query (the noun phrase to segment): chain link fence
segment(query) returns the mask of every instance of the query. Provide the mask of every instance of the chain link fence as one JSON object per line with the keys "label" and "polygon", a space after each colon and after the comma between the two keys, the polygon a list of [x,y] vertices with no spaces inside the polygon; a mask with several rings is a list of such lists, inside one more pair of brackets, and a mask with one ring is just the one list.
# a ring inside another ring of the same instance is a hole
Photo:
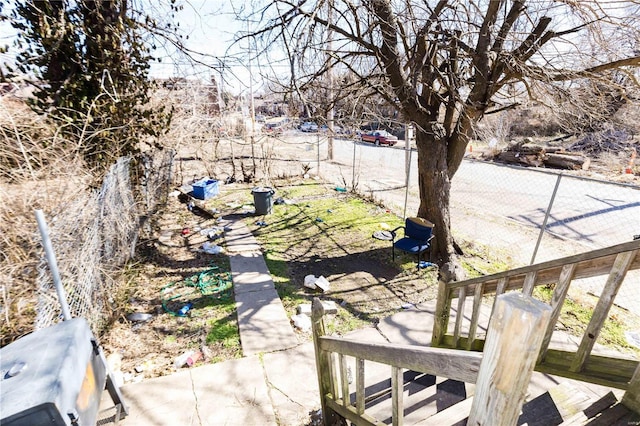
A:
{"label": "chain link fence", "polygon": [[[174,152],[167,151],[142,157],[136,163],[130,158],[120,158],[105,175],[100,190],[88,190],[50,214],[47,219],[49,232],[55,252],[60,274],[67,295],[71,316],[86,318],[95,332],[99,332],[111,315],[116,294],[122,282],[119,278],[124,264],[134,255],[136,242],[142,225],[149,216],[165,198],[171,181]],[[38,266],[38,297],[35,329],[43,328],[60,321],[60,306],[46,260],[43,256]],[[142,171],[137,180],[141,185],[133,186],[131,176],[136,171]]]}
{"label": "chain link fence", "polygon": [[[452,181],[451,204],[452,229],[456,238],[487,246],[505,258],[512,267],[524,266],[630,241],[640,232],[640,186],[634,183],[619,183],[590,178],[558,170],[526,168],[465,159]],[[255,178],[267,181],[271,177],[303,174],[317,175],[330,184],[346,188],[383,204],[401,217],[416,215],[420,201],[418,184],[417,151],[405,149],[401,142],[395,147],[378,147],[352,139],[335,139],[331,145],[326,134],[289,131],[281,135],[255,137],[253,145],[248,141],[224,140],[219,144],[235,154],[235,160],[244,162],[245,171],[255,159]],[[631,272],[617,296],[617,304],[640,314],[640,275]],[[602,278],[580,283],[585,291],[598,295],[603,285]],[[220,166],[217,173],[232,175],[234,170]]]}

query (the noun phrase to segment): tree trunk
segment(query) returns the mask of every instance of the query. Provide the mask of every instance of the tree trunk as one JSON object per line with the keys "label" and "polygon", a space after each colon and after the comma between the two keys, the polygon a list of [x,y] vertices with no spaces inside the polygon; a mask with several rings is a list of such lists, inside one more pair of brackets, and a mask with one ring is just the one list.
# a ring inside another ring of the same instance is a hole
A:
{"label": "tree trunk", "polygon": [[442,264],[452,261],[452,254],[454,253],[450,222],[450,195],[451,183],[448,172],[447,161],[447,142],[445,137],[438,137],[434,130],[416,129],[416,143],[418,151],[418,175],[420,198],[420,205],[418,211],[418,216],[429,220],[435,224],[434,231],[435,237],[432,246],[432,255],[434,260]]}

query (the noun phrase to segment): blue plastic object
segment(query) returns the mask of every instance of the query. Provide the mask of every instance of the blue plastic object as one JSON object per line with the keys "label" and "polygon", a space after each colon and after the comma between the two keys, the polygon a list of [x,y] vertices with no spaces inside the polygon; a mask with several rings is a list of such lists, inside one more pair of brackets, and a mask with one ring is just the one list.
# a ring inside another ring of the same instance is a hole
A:
{"label": "blue plastic object", "polygon": [[217,196],[219,192],[218,181],[213,179],[203,179],[203,180],[196,182],[192,184],[193,192],[193,197],[204,200]]}
{"label": "blue plastic object", "polygon": [[178,316],[186,316],[186,315],[193,306],[194,305],[190,302],[180,308],[176,314]]}

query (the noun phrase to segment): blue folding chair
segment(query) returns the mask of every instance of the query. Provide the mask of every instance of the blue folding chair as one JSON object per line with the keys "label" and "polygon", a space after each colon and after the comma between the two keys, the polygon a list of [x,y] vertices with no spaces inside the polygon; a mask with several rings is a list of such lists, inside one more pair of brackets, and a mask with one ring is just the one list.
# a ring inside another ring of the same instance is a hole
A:
{"label": "blue folding chair", "polygon": [[[405,252],[417,254],[419,266],[421,253],[430,248],[430,241],[434,238],[433,229],[435,225],[426,219],[414,217],[405,219],[405,225],[398,227],[391,231],[392,239],[392,254],[394,262],[395,260],[395,248]],[[404,229],[404,237],[396,241],[396,234],[399,229]]]}

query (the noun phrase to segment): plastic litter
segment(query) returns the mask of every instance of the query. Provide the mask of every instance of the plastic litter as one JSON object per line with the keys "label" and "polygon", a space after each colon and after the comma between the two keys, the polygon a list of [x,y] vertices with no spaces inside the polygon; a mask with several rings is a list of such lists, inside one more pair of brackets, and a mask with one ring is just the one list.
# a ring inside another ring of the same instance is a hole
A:
{"label": "plastic litter", "polygon": [[210,242],[205,242],[202,246],[202,251],[209,254],[218,254],[222,253],[222,247]]}
{"label": "plastic litter", "polygon": [[225,228],[223,227],[216,226],[216,227],[201,229],[199,233],[201,234],[199,235],[207,236],[210,240],[214,240],[220,238],[225,231]]}
{"label": "plastic litter", "polygon": [[430,262],[424,261],[420,261],[418,265],[419,268],[422,269],[434,266],[436,266],[436,265]]}
{"label": "plastic litter", "polygon": [[414,308],[414,305],[410,303],[405,303],[400,306],[404,309],[410,309]]}
{"label": "plastic litter", "polygon": [[257,220],[256,225],[261,226],[267,226],[268,224],[264,221],[258,221]]}
{"label": "plastic litter", "polygon": [[202,352],[196,351],[192,351],[193,353],[188,357],[187,358],[185,364],[190,367],[192,366],[198,361],[203,358],[203,356]]}
{"label": "plastic litter", "polygon": [[625,331],[625,335],[626,339],[629,344],[638,348],[640,348],[640,330],[638,331]]}
{"label": "plastic litter", "polygon": [[190,302],[186,304],[179,309],[176,314],[178,316],[186,316],[187,314],[193,306],[194,305]]}
{"label": "plastic litter", "polygon": [[335,189],[337,192],[341,192],[343,193],[347,191],[345,187],[340,186],[336,186]]}
{"label": "plastic litter", "polygon": [[204,271],[177,282],[172,282],[163,287],[160,292],[160,298],[164,311],[173,316],[178,316],[179,308],[185,306],[189,303],[204,296],[206,297],[221,298],[229,297],[229,293],[232,286],[232,280],[230,272],[220,272],[218,266],[212,265],[212,267]]}
{"label": "plastic litter", "polygon": [[374,238],[381,240],[391,240],[393,239],[393,235],[388,231],[375,231],[372,236]]}
{"label": "plastic litter", "polygon": [[317,276],[316,278],[315,275],[306,275],[304,279],[304,286],[311,289],[316,289],[315,281],[317,280]]}
{"label": "plastic litter", "polygon": [[323,276],[320,276],[315,282],[316,287],[320,288],[321,290],[326,291],[329,289],[330,285],[329,281]]}
{"label": "plastic litter", "polygon": [[136,312],[135,313],[131,313],[126,316],[127,320],[134,322],[145,322],[150,320],[153,316],[152,314]]}
{"label": "plastic litter", "polygon": [[302,331],[306,332],[311,330],[312,323],[310,317],[306,315],[301,314],[299,315],[295,315],[290,318],[293,322],[294,326]]}
{"label": "plastic litter", "polygon": [[174,360],[174,367],[176,368],[180,368],[186,365],[189,358],[193,356],[195,352],[192,350],[190,350],[185,352]]}
{"label": "plastic litter", "polygon": [[[338,308],[337,304],[333,301],[321,301],[325,314],[335,314],[338,312]],[[309,302],[308,304],[301,304],[297,306],[297,314],[303,314],[311,317],[312,311],[312,306]]]}
{"label": "plastic litter", "polygon": [[315,220],[315,221],[320,223],[323,222],[323,219],[319,217],[318,216]]}
{"label": "plastic litter", "polygon": [[329,282],[324,276],[316,277],[313,275],[306,275],[304,281],[304,286],[308,288],[313,289],[319,288],[324,291],[328,290],[330,286]]}

